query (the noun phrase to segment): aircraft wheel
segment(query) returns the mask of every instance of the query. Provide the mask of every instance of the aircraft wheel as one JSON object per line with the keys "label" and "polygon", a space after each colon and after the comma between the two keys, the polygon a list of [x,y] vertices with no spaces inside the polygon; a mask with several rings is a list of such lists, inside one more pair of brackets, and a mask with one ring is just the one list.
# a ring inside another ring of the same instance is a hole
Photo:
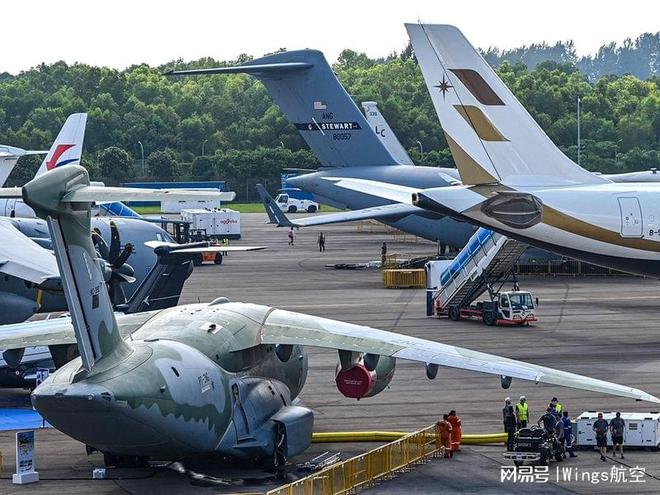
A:
{"label": "aircraft wheel", "polygon": [[288,213],[296,213],[297,211],[297,207],[292,205],[293,206],[289,206],[287,210]]}
{"label": "aircraft wheel", "polygon": [[317,207],[315,205],[311,205],[307,208],[307,212],[310,213],[315,213],[317,211]]}
{"label": "aircraft wheel", "polygon": [[221,265],[223,262],[223,257],[222,253],[218,252],[217,252],[214,259],[214,263],[217,265]]}
{"label": "aircraft wheel", "polygon": [[448,314],[449,318],[453,321],[459,321],[461,318],[460,310],[458,306],[451,306],[449,309]]}

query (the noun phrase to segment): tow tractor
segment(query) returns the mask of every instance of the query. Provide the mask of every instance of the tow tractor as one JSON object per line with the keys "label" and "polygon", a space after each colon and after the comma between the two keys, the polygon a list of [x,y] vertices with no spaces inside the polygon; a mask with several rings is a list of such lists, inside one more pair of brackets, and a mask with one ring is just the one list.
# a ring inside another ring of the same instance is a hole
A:
{"label": "tow tractor", "polygon": [[442,307],[440,301],[436,299],[436,316],[448,316],[452,321],[457,321],[463,318],[480,318],[487,326],[504,325],[527,325],[531,322],[537,321],[534,303],[531,293],[527,291],[513,290],[513,291],[490,292],[490,300],[479,301],[464,307],[453,305]]}
{"label": "tow tractor", "polygon": [[[486,325],[525,325],[537,321],[534,300],[530,292],[520,290],[515,275],[515,262],[528,246],[525,244],[484,228],[479,228],[464,247],[453,260],[444,260],[430,261],[425,265],[427,280],[427,316],[447,316],[455,322],[463,318],[480,318]],[[513,280],[513,291],[503,291],[504,284],[511,279]],[[486,290],[489,297],[485,300],[475,302]]]}

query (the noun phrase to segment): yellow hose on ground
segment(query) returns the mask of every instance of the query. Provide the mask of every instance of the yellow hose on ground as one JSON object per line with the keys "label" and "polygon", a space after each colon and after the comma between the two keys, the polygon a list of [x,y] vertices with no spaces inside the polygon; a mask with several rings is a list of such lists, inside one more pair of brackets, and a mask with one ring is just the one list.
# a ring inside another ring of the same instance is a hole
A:
{"label": "yellow hose on ground", "polygon": [[[372,431],[356,431],[352,432],[313,432],[312,443],[344,443],[367,442],[392,442],[410,434],[405,432]],[[469,445],[502,443],[506,441],[507,437],[506,433],[497,433],[495,434],[470,434],[462,435],[461,443]]]}

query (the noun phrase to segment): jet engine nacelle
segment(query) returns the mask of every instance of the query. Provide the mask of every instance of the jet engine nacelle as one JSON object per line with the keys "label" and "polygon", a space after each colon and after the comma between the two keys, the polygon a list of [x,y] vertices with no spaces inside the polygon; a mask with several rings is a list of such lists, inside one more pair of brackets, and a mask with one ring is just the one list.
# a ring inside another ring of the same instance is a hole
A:
{"label": "jet engine nacelle", "polygon": [[347,368],[342,368],[341,363],[337,365],[336,382],[338,390],[346,397],[358,399],[365,397],[371,397],[376,395],[385,389],[391,381],[394,374],[396,361],[394,357],[367,355],[361,357],[358,362],[351,367]]}

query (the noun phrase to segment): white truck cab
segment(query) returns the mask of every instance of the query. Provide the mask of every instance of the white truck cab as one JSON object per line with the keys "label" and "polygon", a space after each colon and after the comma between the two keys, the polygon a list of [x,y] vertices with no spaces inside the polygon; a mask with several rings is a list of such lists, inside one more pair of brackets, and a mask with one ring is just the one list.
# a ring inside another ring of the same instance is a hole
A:
{"label": "white truck cab", "polygon": [[283,211],[289,213],[303,212],[314,213],[319,210],[319,203],[313,201],[308,199],[299,199],[291,197],[286,193],[279,193],[276,198],[275,201],[278,207]]}
{"label": "white truck cab", "polygon": [[499,293],[499,305],[498,303],[499,316],[498,320],[505,320],[508,324],[513,324],[532,321],[536,321],[535,312],[535,305],[531,293],[524,291],[507,291]]}

